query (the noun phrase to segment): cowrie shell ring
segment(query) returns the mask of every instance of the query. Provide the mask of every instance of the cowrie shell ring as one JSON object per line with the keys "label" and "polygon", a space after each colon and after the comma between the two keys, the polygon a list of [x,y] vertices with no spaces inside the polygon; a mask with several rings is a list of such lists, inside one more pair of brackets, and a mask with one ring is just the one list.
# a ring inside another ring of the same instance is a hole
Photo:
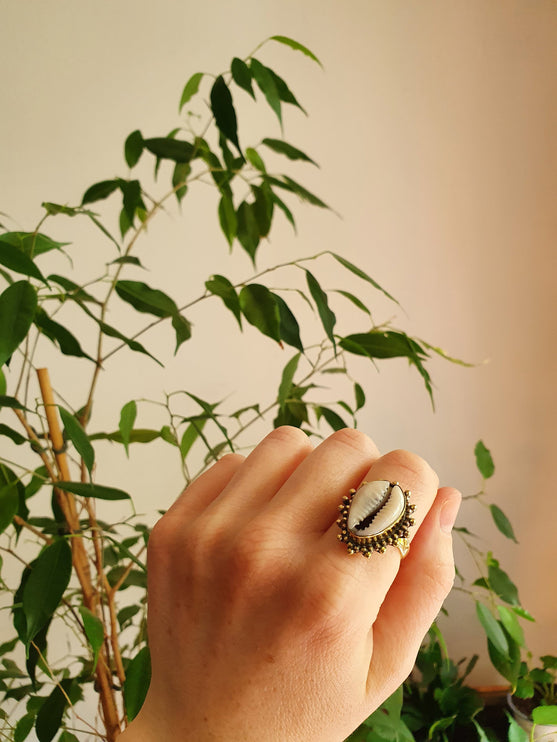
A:
{"label": "cowrie shell ring", "polygon": [[348,495],[343,497],[343,501],[339,507],[342,516],[336,521],[341,531],[337,538],[347,544],[348,554],[359,553],[369,558],[373,551],[383,553],[390,544],[399,549],[402,559],[406,556],[409,550],[408,531],[415,521],[411,516],[416,506],[409,502],[410,492],[402,489],[398,482],[380,481],[363,482],[357,490],[351,489]]}

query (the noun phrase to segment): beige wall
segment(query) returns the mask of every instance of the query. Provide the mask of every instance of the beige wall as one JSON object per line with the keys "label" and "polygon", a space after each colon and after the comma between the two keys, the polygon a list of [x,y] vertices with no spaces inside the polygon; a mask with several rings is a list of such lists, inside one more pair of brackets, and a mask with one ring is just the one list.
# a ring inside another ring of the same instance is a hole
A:
{"label": "beige wall", "polygon": [[[444,480],[472,494],[477,486],[472,446],[481,436],[494,453],[498,470],[489,492],[514,522],[521,546],[508,545],[493,532],[480,508],[464,507],[461,522],[480,531],[519,585],[523,602],[539,620],[528,632],[534,652],[557,653],[555,591],[557,508],[553,464],[556,444],[555,263],[557,4],[547,0],[363,1],[300,0],[187,3],[162,0],[12,2],[0,1],[0,210],[11,216],[13,228],[32,229],[39,216],[41,200],[75,203],[87,184],[123,173],[120,144],[133,128],[160,135],[175,125],[178,96],[187,77],[196,70],[216,71],[272,34],[287,34],[310,46],[324,62],[325,73],[288,49],[268,49],[267,60],[283,73],[310,114],[309,122],[294,112],[287,120],[286,138],[313,154],[322,170],[303,176],[344,218],[300,208],[298,240],[281,226],[261,261],[262,265],[323,249],[341,250],[399,297],[408,315],[377,300],[378,319],[390,319],[461,357],[490,363],[471,370],[434,362],[437,412],[433,414],[420,382],[402,364],[382,365],[380,375],[365,367],[369,403],[360,424],[383,448],[408,447],[429,458]],[[165,391],[180,386],[187,372],[189,388],[214,399],[233,393],[241,401],[245,369],[229,365],[238,348],[231,326],[216,349],[196,338],[162,377],[148,365],[114,366],[119,393],[96,408],[97,427],[114,427],[121,402],[144,395],[153,380]],[[151,248],[177,266],[168,278],[174,296],[193,296],[209,273],[219,271],[240,277],[250,273],[243,256],[229,266],[224,243],[213,230],[215,249],[205,249],[207,222],[213,220],[214,202],[201,194],[182,222],[176,216],[151,229]],[[147,456],[143,451],[131,461],[137,477],[132,481],[117,452],[110,452],[104,471],[138,493],[147,511],[164,504],[180,480],[161,451]],[[447,632],[451,653],[457,657],[483,649],[483,642],[465,602],[455,599]],[[247,381],[256,394],[262,376],[279,374],[285,355],[258,343],[258,365]],[[68,378],[57,377],[74,405],[77,367],[69,366]],[[90,233],[68,224],[83,251],[89,250]],[[476,682],[496,680],[485,662],[477,669]],[[470,569],[468,556],[457,546],[463,569]],[[66,225],[59,223],[53,236],[64,238]],[[149,279],[155,284],[160,271],[155,265]]]}

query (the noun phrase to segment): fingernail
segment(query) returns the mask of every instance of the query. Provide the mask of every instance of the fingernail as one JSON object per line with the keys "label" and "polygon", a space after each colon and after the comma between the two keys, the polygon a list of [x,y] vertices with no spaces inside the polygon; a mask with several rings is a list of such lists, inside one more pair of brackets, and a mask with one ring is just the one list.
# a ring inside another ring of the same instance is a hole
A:
{"label": "fingernail", "polygon": [[457,517],[461,502],[460,493],[458,497],[454,496],[443,505],[440,515],[440,527],[443,532],[450,534],[451,532]]}

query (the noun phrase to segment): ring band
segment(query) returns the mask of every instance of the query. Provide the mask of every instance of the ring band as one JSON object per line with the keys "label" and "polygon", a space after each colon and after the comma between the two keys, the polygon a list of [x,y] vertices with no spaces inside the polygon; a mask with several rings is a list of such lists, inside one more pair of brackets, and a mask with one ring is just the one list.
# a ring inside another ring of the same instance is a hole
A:
{"label": "ring band", "polygon": [[357,490],[351,489],[348,495],[343,497],[343,501],[339,507],[342,516],[336,521],[341,531],[337,539],[347,544],[348,554],[359,553],[369,558],[373,552],[383,553],[389,545],[397,547],[403,559],[409,552],[408,532],[415,520],[411,516],[416,506],[409,502],[410,492],[402,489],[398,482],[380,481],[363,482]]}

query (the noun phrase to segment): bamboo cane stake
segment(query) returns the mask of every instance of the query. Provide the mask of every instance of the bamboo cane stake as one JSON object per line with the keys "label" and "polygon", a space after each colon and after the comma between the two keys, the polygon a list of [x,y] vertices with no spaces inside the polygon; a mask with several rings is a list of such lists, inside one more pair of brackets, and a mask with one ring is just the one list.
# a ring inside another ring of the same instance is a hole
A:
{"label": "bamboo cane stake", "polygon": [[[99,600],[98,594],[93,585],[88,554],[84,546],[74,495],[55,488],[56,494],[72,536],[70,543],[72,548],[73,564],[82,589],[84,605],[96,614]],[[46,416],[52,448],[61,481],[70,481],[71,477],[56,405],[47,368],[36,369]],[[112,677],[107,654],[103,646],[96,670],[96,679],[102,707],[108,742],[113,742],[120,733],[120,723],[113,690]]]}

